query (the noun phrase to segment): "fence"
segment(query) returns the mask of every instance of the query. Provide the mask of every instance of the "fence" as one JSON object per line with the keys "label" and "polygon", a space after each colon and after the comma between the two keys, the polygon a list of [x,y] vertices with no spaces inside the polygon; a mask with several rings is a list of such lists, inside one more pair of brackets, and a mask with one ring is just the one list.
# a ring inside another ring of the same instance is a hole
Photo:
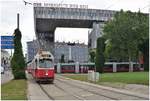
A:
{"label": "fence", "polygon": [[[95,63],[81,63],[77,62],[75,63],[59,63],[55,64],[55,71],[58,73],[88,73],[88,70],[94,70],[94,71],[96,70],[95,65]],[[142,68],[140,68],[138,63],[132,62],[131,61],[131,66],[129,69],[129,62],[106,62],[103,69],[104,72],[123,72],[136,71],[140,71],[144,69]]]}

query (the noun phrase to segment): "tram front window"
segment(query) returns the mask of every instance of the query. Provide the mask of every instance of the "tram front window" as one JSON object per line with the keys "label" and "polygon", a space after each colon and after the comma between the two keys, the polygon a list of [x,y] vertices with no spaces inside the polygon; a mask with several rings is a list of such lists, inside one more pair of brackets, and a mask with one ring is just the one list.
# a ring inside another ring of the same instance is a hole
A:
{"label": "tram front window", "polygon": [[50,68],[54,67],[54,65],[51,60],[41,59],[43,60],[39,60],[39,67],[42,68]]}

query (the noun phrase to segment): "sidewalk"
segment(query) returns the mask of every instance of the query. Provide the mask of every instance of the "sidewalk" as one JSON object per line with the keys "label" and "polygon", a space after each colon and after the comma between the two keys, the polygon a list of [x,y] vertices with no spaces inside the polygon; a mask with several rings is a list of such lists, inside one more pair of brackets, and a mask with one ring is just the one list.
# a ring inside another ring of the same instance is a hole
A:
{"label": "sidewalk", "polygon": [[149,95],[149,86],[147,85],[136,84],[132,84],[118,83],[120,82],[116,83],[104,82],[99,85],[106,86],[114,88],[121,89],[122,91],[122,89],[137,93],[147,95]]}
{"label": "sidewalk", "polygon": [[141,94],[149,95],[149,86],[144,85],[132,84],[128,84],[123,88],[127,90],[128,90]]}
{"label": "sidewalk", "polygon": [[7,72],[6,70],[4,74],[1,74],[1,84],[7,83],[8,82],[14,78],[11,70],[7,70]]}
{"label": "sidewalk", "polygon": [[38,84],[38,83],[35,82],[31,75],[31,74],[26,73],[26,74],[28,81],[27,79],[28,88],[27,92],[28,90],[27,95],[27,99],[30,100],[49,100],[48,96],[44,93]]}

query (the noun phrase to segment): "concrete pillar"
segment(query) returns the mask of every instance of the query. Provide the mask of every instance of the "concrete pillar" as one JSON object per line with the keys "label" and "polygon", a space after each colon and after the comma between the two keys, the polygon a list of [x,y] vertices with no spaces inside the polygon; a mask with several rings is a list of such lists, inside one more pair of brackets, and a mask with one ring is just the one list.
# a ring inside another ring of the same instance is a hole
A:
{"label": "concrete pillar", "polygon": [[91,41],[92,39],[91,46],[92,48],[96,48],[97,44],[97,38],[101,36],[102,32],[103,23],[101,22],[94,22],[92,27],[93,27],[92,31],[91,32],[91,37],[92,35]]}
{"label": "concrete pillar", "polygon": [[69,46],[69,60],[72,60],[72,55],[71,50],[71,46]]}
{"label": "concrete pillar", "polygon": [[60,63],[57,63],[57,73],[61,73],[61,67]]}
{"label": "concrete pillar", "polygon": [[101,26],[100,22],[94,22],[93,25],[93,31],[96,37],[100,37],[101,35],[100,34],[101,30]]}
{"label": "concrete pillar", "polygon": [[117,72],[117,64],[115,63],[113,63],[113,72]]}
{"label": "concrete pillar", "polygon": [[133,63],[132,61],[130,66],[130,62],[129,65],[129,72],[133,72]]}
{"label": "concrete pillar", "polygon": [[75,73],[79,73],[79,62],[76,62],[75,67]]}

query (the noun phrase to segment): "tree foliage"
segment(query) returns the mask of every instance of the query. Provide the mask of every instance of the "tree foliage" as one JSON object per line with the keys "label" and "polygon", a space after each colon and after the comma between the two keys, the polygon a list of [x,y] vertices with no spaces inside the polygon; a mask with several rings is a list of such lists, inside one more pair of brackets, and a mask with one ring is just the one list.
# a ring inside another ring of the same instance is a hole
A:
{"label": "tree foliage", "polygon": [[16,29],[14,33],[15,37],[14,35],[14,52],[11,62],[12,71],[14,76],[14,79],[26,79],[25,74],[25,62],[22,50],[21,37],[22,37],[21,33],[19,29]]}
{"label": "tree foliage", "polygon": [[141,44],[139,44],[139,50],[143,53],[144,61],[144,69],[145,71],[149,71],[149,39],[147,39]]}
{"label": "tree foliage", "polygon": [[103,71],[103,69],[105,61],[104,53],[105,49],[105,42],[104,44],[105,40],[103,37],[99,37],[97,40],[97,44],[96,53],[95,66],[96,64],[96,71],[102,73]]}
{"label": "tree foliage", "polygon": [[90,50],[89,54],[90,56],[90,62],[95,62],[95,60],[96,52],[94,50]]}
{"label": "tree foliage", "polygon": [[65,62],[64,55],[63,53],[61,56],[60,62],[63,63]]}
{"label": "tree foliage", "polygon": [[127,59],[127,57],[130,63],[133,59],[137,58],[138,54],[138,44],[142,43],[142,40],[146,39],[148,36],[148,16],[139,12],[132,12],[128,11],[124,12],[122,9],[120,12],[117,12],[112,20],[108,21],[104,27],[104,37],[109,40],[110,43],[108,44],[111,44],[111,48],[109,50],[111,49],[111,54],[113,54],[113,58],[114,57],[119,60],[122,59]]}

